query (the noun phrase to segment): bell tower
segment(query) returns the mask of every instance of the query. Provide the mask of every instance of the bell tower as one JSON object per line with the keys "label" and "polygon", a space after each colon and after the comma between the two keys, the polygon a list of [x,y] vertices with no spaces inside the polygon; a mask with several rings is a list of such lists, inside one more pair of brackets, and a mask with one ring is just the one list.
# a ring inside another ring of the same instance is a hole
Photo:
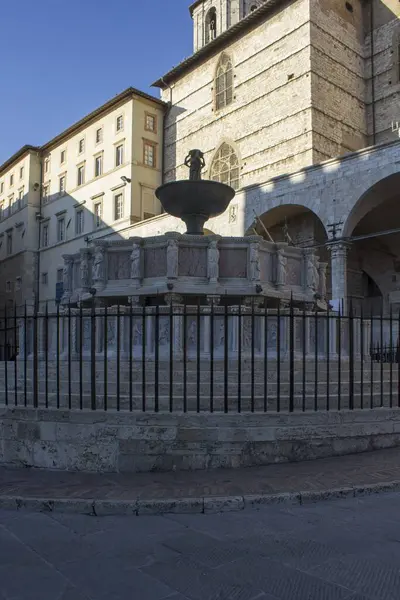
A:
{"label": "bell tower", "polygon": [[198,0],[190,6],[190,10],[193,21],[194,37],[194,52],[196,52],[201,48],[212,41],[232,26],[245,17],[263,3],[264,0]]}

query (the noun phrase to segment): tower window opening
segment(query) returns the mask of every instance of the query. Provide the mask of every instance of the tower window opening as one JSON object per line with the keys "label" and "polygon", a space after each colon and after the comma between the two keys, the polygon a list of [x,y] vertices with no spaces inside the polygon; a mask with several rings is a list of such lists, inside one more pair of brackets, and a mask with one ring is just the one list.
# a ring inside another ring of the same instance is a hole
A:
{"label": "tower window opening", "polygon": [[217,14],[215,8],[211,8],[208,12],[206,16],[205,23],[205,43],[208,43],[216,38],[217,22]]}

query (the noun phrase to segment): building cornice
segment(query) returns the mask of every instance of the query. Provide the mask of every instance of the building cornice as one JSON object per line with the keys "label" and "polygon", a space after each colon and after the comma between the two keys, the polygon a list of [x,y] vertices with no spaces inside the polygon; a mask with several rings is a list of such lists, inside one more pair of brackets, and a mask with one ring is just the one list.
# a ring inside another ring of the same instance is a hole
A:
{"label": "building cornice", "polygon": [[135,88],[129,87],[120,94],[116,96],[90,113],[41,147],[41,150],[45,152],[57,145],[65,139],[86,126],[91,122],[96,120],[100,116],[109,111],[119,104],[132,98],[144,99],[154,103],[165,110],[167,109],[168,104],[160,99],[150,95]]}
{"label": "building cornice", "polygon": [[29,145],[25,145],[15,153],[0,166],[0,178],[4,172],[11,168],[12,166],[18,162],[25,156],[31,152],[40,152],[40,147]]}
{"label": "building cornice", "polygon": [[[162,77],[153,83],[152,86],[164,89],[196,66],[198,63],[222,50],[231,42],[235,39],[241,36],[246,32],[255,27],[262,21],[266,19],[276,6],[283,4],[285,0],[265,0],[264,3],[244,18],[201,48],[194,54],[182,62]],[[198,0],[189,7],[191,11],[202,2]]]}
{"label": "building cornice", "polygon": [[191,15],[192,17],[194,12],[195,8],[204,2],[204,0],[196,0],[196,1],[192,3],[189,7],[189,11]]}

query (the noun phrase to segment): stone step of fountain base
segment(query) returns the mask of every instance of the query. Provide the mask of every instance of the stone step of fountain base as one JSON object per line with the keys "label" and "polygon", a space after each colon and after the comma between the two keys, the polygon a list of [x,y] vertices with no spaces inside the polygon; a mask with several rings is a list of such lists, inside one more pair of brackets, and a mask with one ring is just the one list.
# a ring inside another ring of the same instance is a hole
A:
{"label": "stone step of fountain base", "polygon": [[266,396],[242,394],[238,396],[230,394],[227,398],[221,395],[195,397],[191,394],[186,397],[179,395],[174,396],[147,394],[143,403],[143,397],[122,395],[118,398],[114,395],[96,395],[93,399],[91,394],[61,394],[39,394],[37,398],[37,406],[35,406],[34,394],[30,392],[26,395],[22,394],[8,394],[7,400],[4,394],[0,392],[0,406],[11,408],[15,406],[56,409],[89,410],[94,408],[101,413],[105,410],[126,412],[127,411],[166,412],[207,412],[211,410],[215,412],[275,412],[279,410],[287,413],[292,405],[295,412],[310,411],[342,410],[351,409],[389,408],[398,407],[400,403],[397,394],[383,393],[355,393],[351,398],[347,395],[320,396],[295,394],[292,399],[287,394]]}
{"label": "stone step of fountain base", "polygon": [[[110,395],[129,395],[138,396],[154,394],[157,389],[159,395],[183,396],[185,392],[189,396],[198,396],[205,397],[210,396],[211,392],[216,396],[224,396],[226,391],[230,395],[237,395],[240,389],[242,394],[261,396],[267,395],[290,394],[292,387],[294,394],[303,395],[322,395],[327,394],[344,396],[349,394],[351,389],[355,393],[371,394],[390,393],[397,394],[400,389],[397,378],[377,380],[363,379],[358,378],[352,381],[343,378],[340,383],[336,377],[329,381],[322,379],[303,382],[301,378],[293,380],[293,384],[286,381],[280,383],[256,380],[252,381],[247,378],[239,384],[237,378],[225,381],[214,380],[212,386],[210,381],[205,381],[201,378],[199,386],[193,378],[188,378],[185,384],[182,378],[175,379],[170,382],[168,378],[162,378],[157,382],[153,380],[125,382],[107,381],[97,381],[93,387],[90,381],[69,380],[59,379],[38,380],[36,388],[39,394],[86,394],[90,395],[93,389],[96,395],[104,395],[105,391]],[[35,383],[33,379],[27,380],[18,380],[16,387],[14,380],[7,381],[7,388],[4,381],[0,383],[0,394],[12,394],[16,389],[19,394],[33,393]]]}

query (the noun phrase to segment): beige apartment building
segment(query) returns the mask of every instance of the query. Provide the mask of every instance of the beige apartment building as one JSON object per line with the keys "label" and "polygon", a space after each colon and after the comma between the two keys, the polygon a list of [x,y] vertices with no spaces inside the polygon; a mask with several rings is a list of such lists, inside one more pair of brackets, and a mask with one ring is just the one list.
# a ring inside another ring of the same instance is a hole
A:
{"label": "beige apartment building", "polygon": [[154,218],[162,212],[154,191],[161,184],[163,163],[162,140],[165,103],[133,88],[129,88],[39,148],[24,147],[0,168],[0,206],[1,210],[0,233],[0,304],[7,302],[10,307],[25,302],[54,302],[57,296],[57,284],[62,281],[63,255],[78,252],[94,239],[103,237],[128,238],[133,225]]}
{"label": "beige apartment building", "polygon": [[40,149],[32,146],[25,146],[14,155],[0,167],[0,308],[7,307],[11,312],[15,304],[32,303],[35,284],[35,277],[38,242],[38,223],[40,199],[41,161]]}

